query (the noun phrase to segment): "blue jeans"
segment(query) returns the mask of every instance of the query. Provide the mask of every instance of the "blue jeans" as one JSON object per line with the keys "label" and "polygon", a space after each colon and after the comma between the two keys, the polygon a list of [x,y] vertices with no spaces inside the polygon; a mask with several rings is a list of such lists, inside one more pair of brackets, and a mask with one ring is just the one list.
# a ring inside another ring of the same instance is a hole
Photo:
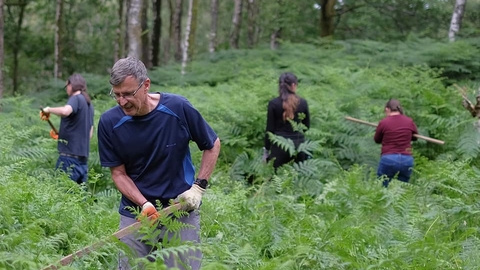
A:
{"label": "blue jeans", "polygon": [[88,162],[87,158],[77,158],[68,156],[64,156],[60,155],[57,161],[56,165],[56,169],[59,169],[69,175],[70,179],[79,184],[87,182],[88,174]]}
{"label": "blue jeans", "polygon": [[383,180],[383,186],[387,187],[391,180],[392,180],[396,175],[399,181],[408,182],[412,173],[414,164],[414,160],[411,155],[393,154],[386,154],[381,156],[377,172],[377,176],[380,177],[384,175],[389,179]]}

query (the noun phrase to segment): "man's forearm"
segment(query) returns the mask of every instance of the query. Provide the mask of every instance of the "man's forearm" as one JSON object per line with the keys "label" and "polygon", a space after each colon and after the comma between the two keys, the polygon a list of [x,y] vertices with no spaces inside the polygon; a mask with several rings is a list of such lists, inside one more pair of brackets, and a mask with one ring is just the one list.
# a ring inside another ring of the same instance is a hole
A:
{"label": "man's forearm", "polygon": [[206,150],[204,150],[202,155],[201,164],[197,178],[206,179],[208,180],[213,172],[214,169],[219,155],[220,149],[220,142],[219,138],[217,138],[212,149]]}
{"label": "man's forearm", "polygon": [[111,175],[114,182],[118,190],[131,201],[140,206],[146,201],[146,199],[134,183],[129,176],[124,173],[116,171],[112,168]]}

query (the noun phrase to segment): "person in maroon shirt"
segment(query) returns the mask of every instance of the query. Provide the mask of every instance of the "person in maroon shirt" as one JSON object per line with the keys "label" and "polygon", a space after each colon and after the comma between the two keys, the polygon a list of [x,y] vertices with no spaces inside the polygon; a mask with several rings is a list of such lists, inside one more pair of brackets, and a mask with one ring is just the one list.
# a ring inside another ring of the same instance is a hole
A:
{"label": "person in maroon shirt", "polygon": [[[297,162],[305,161],[309,157],[303,152],[299,152],[296,156],[292,156],[277,145],[273,144],[269,139],[268,132],[287,139],[291,139],[296,147],[305,141],[303,132],[310,127],[310,116],[307,101],[296,94],[298,82],[297,78],[293,73],[282,73],[279,79],[279,96],[269,101],[268,108],[266,128],[266,133],[264,143],[264,152],[263,159],[265,162],[273,160],[273,165],[275,169],[289,162],[293,159]],[[305,130],[295,130],[290,121],[303,124]]]}
{"label": "person in maroon shirt", "polygon": [[418,140],[413,135],[418,133],[417,127],[411,118],[404,115],[399,101],[394,99],[390,99],[385,106],[385,111],[386,117],[379,122],[374,137],[375,143],[382,144],[381,151],[381,157],[377,172],[378,177],[385,176],[388,178],[383,181],[383,186],[387,187],[391,180],[396,176],[400,181],[407,182],[409,181],[414,165],[414,160],[412,156],[412,150],[411,141]]}

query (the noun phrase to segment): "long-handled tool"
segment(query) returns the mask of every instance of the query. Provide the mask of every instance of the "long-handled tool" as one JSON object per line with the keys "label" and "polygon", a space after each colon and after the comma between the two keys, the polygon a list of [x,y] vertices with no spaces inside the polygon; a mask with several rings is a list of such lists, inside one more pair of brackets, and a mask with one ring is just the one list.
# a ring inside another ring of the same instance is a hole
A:
{"label": "long-handled tool", "polygon": [[[446,142],[439,140],[435,139],[417,134],[412,135],[417,138],[421,139],[434,143],[443,145]],[[350,121],[367,125],[374,127],[377,127],[377,124],[373,123],[372,123],[358,119],[346,116],[345,119]]]}
{"label": "long-handled tool", "polygon": [[[52,129],[55,133],[56,134],[58,135],[59,134],[57,130],[49,119],[47,119],[48,123]],[[46,112],[44,112],[42,107],[40,107],[41,111],[45,113]]]}
{"label": "long-handled tool", "polygon": [[[90,253],[96,249],[102,246],[106,243],[106,239],[98,242],[84,248],[64,257],[55,264],[52,264],[42,269],[43,270],[58,270],[61,266],[65,266],[71,263],[74,259],[79,258]],[[132,224],[112,234],[109,238],[113,236],[118,239],[135,232],[142,226],[142,222],[137,222]],[[159,211],[160,216],[167,216],[171,214],[175,211],[180,210],[182,207],[180,203],[176,203],[163,209]]]}

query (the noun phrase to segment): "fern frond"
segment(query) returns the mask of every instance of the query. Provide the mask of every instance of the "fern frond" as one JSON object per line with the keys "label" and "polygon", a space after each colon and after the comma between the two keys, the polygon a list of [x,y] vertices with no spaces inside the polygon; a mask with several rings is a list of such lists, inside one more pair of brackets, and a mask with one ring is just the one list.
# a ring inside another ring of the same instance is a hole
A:
{"label": "fern frond", "polygon": [[293,141],[291,139],[276,135],[270,132],[268,132],[268,135],[271,142],[279,147],[286,152],[289,153],[290,156],[294,156],[296,152],[295,146]]}

